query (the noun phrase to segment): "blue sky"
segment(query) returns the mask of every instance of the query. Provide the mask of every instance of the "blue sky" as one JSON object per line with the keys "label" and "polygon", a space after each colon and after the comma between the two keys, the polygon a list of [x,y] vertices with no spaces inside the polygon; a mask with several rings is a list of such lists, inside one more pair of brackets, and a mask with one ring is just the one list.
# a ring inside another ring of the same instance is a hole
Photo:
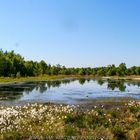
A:
{"label": "blue sky", "polygon": [[14,50],[24,56],[26,60],[31,60],[29,59],[40,61],[38,60],[44,59],[47,63],[56,64],[60,63],[61,64],[70,67],[74,66],[77,67],[86,67],[91,66],[91,67],[108,65],[109,64],[114,64],[118,65],[119,63],[124,62],[129,66],[136,65],[140,65],[139,57],[140,51],[140,0],[0,0],[0,47],[4,50]]}

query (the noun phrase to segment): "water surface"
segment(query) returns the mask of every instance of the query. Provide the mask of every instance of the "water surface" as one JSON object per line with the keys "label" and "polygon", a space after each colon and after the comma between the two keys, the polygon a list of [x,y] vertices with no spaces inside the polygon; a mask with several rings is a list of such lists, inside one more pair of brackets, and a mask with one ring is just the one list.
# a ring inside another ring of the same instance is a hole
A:
{"label": "water surface", "polygon": [[84,103],[89,101],[106,99],[107,100],[116,99],[118,100],[124,98],[131,98],[135,99],[140,100],[140,82],[136,82],[128,81],[130,82],[120,81],[107,80],[85,79],[62,79],[64,80],[48,81],[32,82],[20,83],[14,84],[0,85],[0,104],[16,104],[32,102],[55,103],[75,104],[79,104]]}

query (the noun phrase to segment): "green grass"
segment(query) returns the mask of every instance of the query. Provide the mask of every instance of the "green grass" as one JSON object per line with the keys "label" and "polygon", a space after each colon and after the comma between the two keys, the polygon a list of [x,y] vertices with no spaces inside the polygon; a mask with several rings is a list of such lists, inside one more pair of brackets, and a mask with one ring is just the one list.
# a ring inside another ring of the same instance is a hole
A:
{"label": "green grass", "polygon": [[[7,77],[0,77],[0,84],[11,83],[20,82],[35,81],[51,80],[59,79],[64,78],[96,78],[100,80],[102,77],[97,76],[93,75],[84,75],[86,76],[82,75],[51,75],[53,76],[46,75],[42,75],[44,76],[29,77],[21,77],[17,78]],[[118,80],[120,79],[129,80],[139,81],[140,79],[139,79],[140,77],[138,76],[133,75],[135,76],[131,76],[121,77],[115,76],[107,77],[107,79]],[[105,76],[104,78],[106,79]],[[135,79],[136,78],[138,79]]]}
{"label": "green grass", "polygon": [[73,75],[56,75],[52,76],[44,75],[43,76],[33,77],[22,77],[18,78],[6,77],[0,77],[0,84],[10,83],[19,82],[36,81],[51,80],[52,80],[64,78],[92,78],[96,76],[87,76]]}

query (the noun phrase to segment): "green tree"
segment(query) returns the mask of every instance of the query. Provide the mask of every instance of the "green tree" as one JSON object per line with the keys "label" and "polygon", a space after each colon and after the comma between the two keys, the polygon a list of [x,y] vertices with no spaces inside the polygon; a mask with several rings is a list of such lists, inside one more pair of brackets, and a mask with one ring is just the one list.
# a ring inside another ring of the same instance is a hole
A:
{"label": "green tree", "polygon": [[32,61],[27,61],[24,63],[25,67],[25,71],[26,69],[25,74],[27,76],[34,76],[34,62]]}
{"label": "green tree", "polygon": [[109,69],[107,73],[107,76],[112,76],[116,75],[116,69],[114,68],[110,69]]}
{"label": "green tree", "polygon": [[119,76],[125,76],[127,69],[127,68],[125,63],[121,63],[117,69],[116,71],[116,75]]}
{"label": "green tree", "polygon": [[121,71],[125,71],[127,68],[125,63],[121,63],[119,66],[119,67]]}
{"label": "green tree", "polygon": [[140,75],[140,67],[137,67],[135,70],[136,75]]}
{"label": "green tree", "polygon": [[47,65],[45,61],[41,60],[39,63],[39,70],[41,75],[45,74],[46,73]]}
{"label": "green tree", "polygon": [[81,75],[85,75],[85,71],[82,67],[81,70],[80,68],[78,74]]}
{"label": "green tree", "polygon": [[131,70],[131,75],[135,75],[136,73],[136,66],[134,66],[130,68]]}
{"label": "green tree", "polygon": [[103,68],[101,68],[97,71],[97,75],[100,76],[105,76],[105,72]]}

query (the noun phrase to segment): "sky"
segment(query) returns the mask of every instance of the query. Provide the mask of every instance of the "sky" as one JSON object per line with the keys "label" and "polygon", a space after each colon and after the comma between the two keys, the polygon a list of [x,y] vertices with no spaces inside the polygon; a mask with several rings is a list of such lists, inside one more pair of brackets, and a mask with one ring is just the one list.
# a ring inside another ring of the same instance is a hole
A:
{"label": "sky", "polygon": [[140,64],[139,58],[140,54],[140,0],[0,0],[0,48],[7,51],[13,50],[17,53],[19,53],[24,56],[25,60],[30,60],[39,61],[43,59],[48,63],[53,65],[58,64],[64,65],[68,67],[89,67],[105,66],[111,64],[119,65],[121,62],[125,62],[128,67],[135,65],[139,66]]}

